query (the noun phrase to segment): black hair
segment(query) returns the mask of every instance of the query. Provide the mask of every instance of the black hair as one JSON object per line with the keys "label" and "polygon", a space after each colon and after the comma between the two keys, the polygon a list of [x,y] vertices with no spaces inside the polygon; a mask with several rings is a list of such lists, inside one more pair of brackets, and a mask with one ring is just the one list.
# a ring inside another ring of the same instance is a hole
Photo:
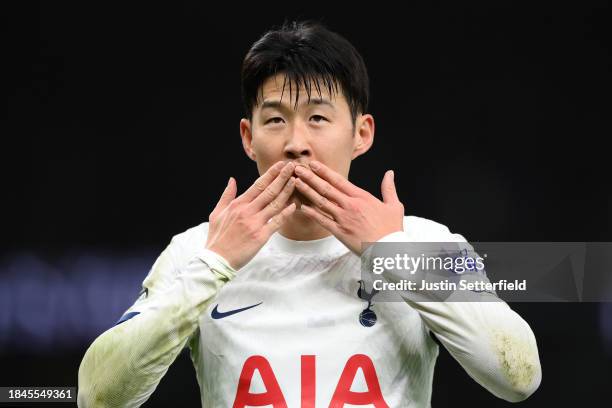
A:
{"label": "black hair", "polygon": [[350,107],[353,123],[359,113],[367,112],[369,93],[369,80],[365,64],[362,57],[350,42],[338,34],[329,30],[320,23],[311,21],[285,22],[280,28],[268,31],[257,41],[251,47],[244,59],[242,67],[242,94],[247,119],[252,120],[252,111],[260,102],[261,87],[265,80],[277,74],[284,74],[283,93],[288,83],[290,98],[293,86],[296,90],[296,109],[299,97],[299,89],[303,85],[310,101],[313,86],[321,97],[321,86],[325,86],[331,96],[338,93],[339,85]]}

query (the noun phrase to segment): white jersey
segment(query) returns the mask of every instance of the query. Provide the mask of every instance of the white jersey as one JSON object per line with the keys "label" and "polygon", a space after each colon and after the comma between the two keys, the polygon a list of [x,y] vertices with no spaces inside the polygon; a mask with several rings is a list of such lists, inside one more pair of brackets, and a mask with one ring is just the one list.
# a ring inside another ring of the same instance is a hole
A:
{"label": "white jersey", "polygon": [[[203,407],[310,407],[429,407],[431,398],[433,374],[439,347],[429,334],[433,332],[470,376],[494,394],[509,401],[518,401],[530,395],[539,385],[541,373],[535,338],[528,324],[504,302],[377,302],[360,293],[361,260],[333,236],[311,241],[293,241],[276,232],[253,259],[236,273],[220,255],[204,249],[209,223],[204,223],[176,236],[157,260],[143,283],[143,293],[126,312],[118,324],[100,336],[87,351],[79,371],[79,407],[108,406],[137,407],[146,401],[183,347],[189,347],[199,383]],[[466,242],[461,235],[451,233],[445,226],[422,218],[407,216],[404,220],[404,231],[388,235],[378,242]]]}

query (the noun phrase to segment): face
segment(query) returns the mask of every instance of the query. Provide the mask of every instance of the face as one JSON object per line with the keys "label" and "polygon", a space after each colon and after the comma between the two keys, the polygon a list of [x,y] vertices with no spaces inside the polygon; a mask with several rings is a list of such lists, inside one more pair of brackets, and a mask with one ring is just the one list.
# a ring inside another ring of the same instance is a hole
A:
{"label": "face", "polygon": [[[292,87],[291,100],[289,96],[289,86],[287,82],[283,93],[284,74],[266,79],[261,88],[263,97],[252,113],[252,121],[242,119],[240,125],[241,136],[246,154],[257,163],[259,174],[263,174],[277,161],[292,161],[297,164],[307,165],[312,159],[321,162],[348,179],[351,161],[368,150],[373,142],[374,130],[374,120],[370,114],[359,114],[354,124],[349,106],[339,88],[339,93],[331,95],[325,87],[321,85],[321,96],[313,85],[310,102],[304,87],[300,89],[297,108],[295,108],[295,88]],[[296,191],[292,200],[297,198],[303,202],[308,201]]]}

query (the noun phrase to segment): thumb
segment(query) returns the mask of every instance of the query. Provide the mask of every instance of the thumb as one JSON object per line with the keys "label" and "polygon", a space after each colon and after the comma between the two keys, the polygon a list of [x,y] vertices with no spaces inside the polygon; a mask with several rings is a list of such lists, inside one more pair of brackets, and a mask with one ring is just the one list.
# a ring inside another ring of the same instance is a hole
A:
{"label": "thumb", "polygon": [[236,196],[237,189],[235,179],[231,176],[227,185],[213,212],[218,213],[222,212]]}
{"label": "thumb", "polygon": [[383,202],[388,203],[394,202],[398,202],[399,200],[395,186],[394,181],[394,174],[393,170],[390,170],[385,173],[381,185],[381,190],[383,198]]}

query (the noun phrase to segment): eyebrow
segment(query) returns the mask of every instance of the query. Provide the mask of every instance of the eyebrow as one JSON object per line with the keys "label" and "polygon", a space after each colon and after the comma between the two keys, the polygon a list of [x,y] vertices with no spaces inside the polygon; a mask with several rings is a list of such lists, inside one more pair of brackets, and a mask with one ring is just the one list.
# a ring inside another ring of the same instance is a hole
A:
{"label": "eyebrow", "polygon": [[[278,100],[267,100],[262,103],[261,109],[270,108],[280,108],[278,109],[286,108],[286,105],[284,105]],[[319,98],[311,98],[307,104],[310,105],[325,105],[330,107],[335,110],[335,106],[329,101],[325,99]]]}

